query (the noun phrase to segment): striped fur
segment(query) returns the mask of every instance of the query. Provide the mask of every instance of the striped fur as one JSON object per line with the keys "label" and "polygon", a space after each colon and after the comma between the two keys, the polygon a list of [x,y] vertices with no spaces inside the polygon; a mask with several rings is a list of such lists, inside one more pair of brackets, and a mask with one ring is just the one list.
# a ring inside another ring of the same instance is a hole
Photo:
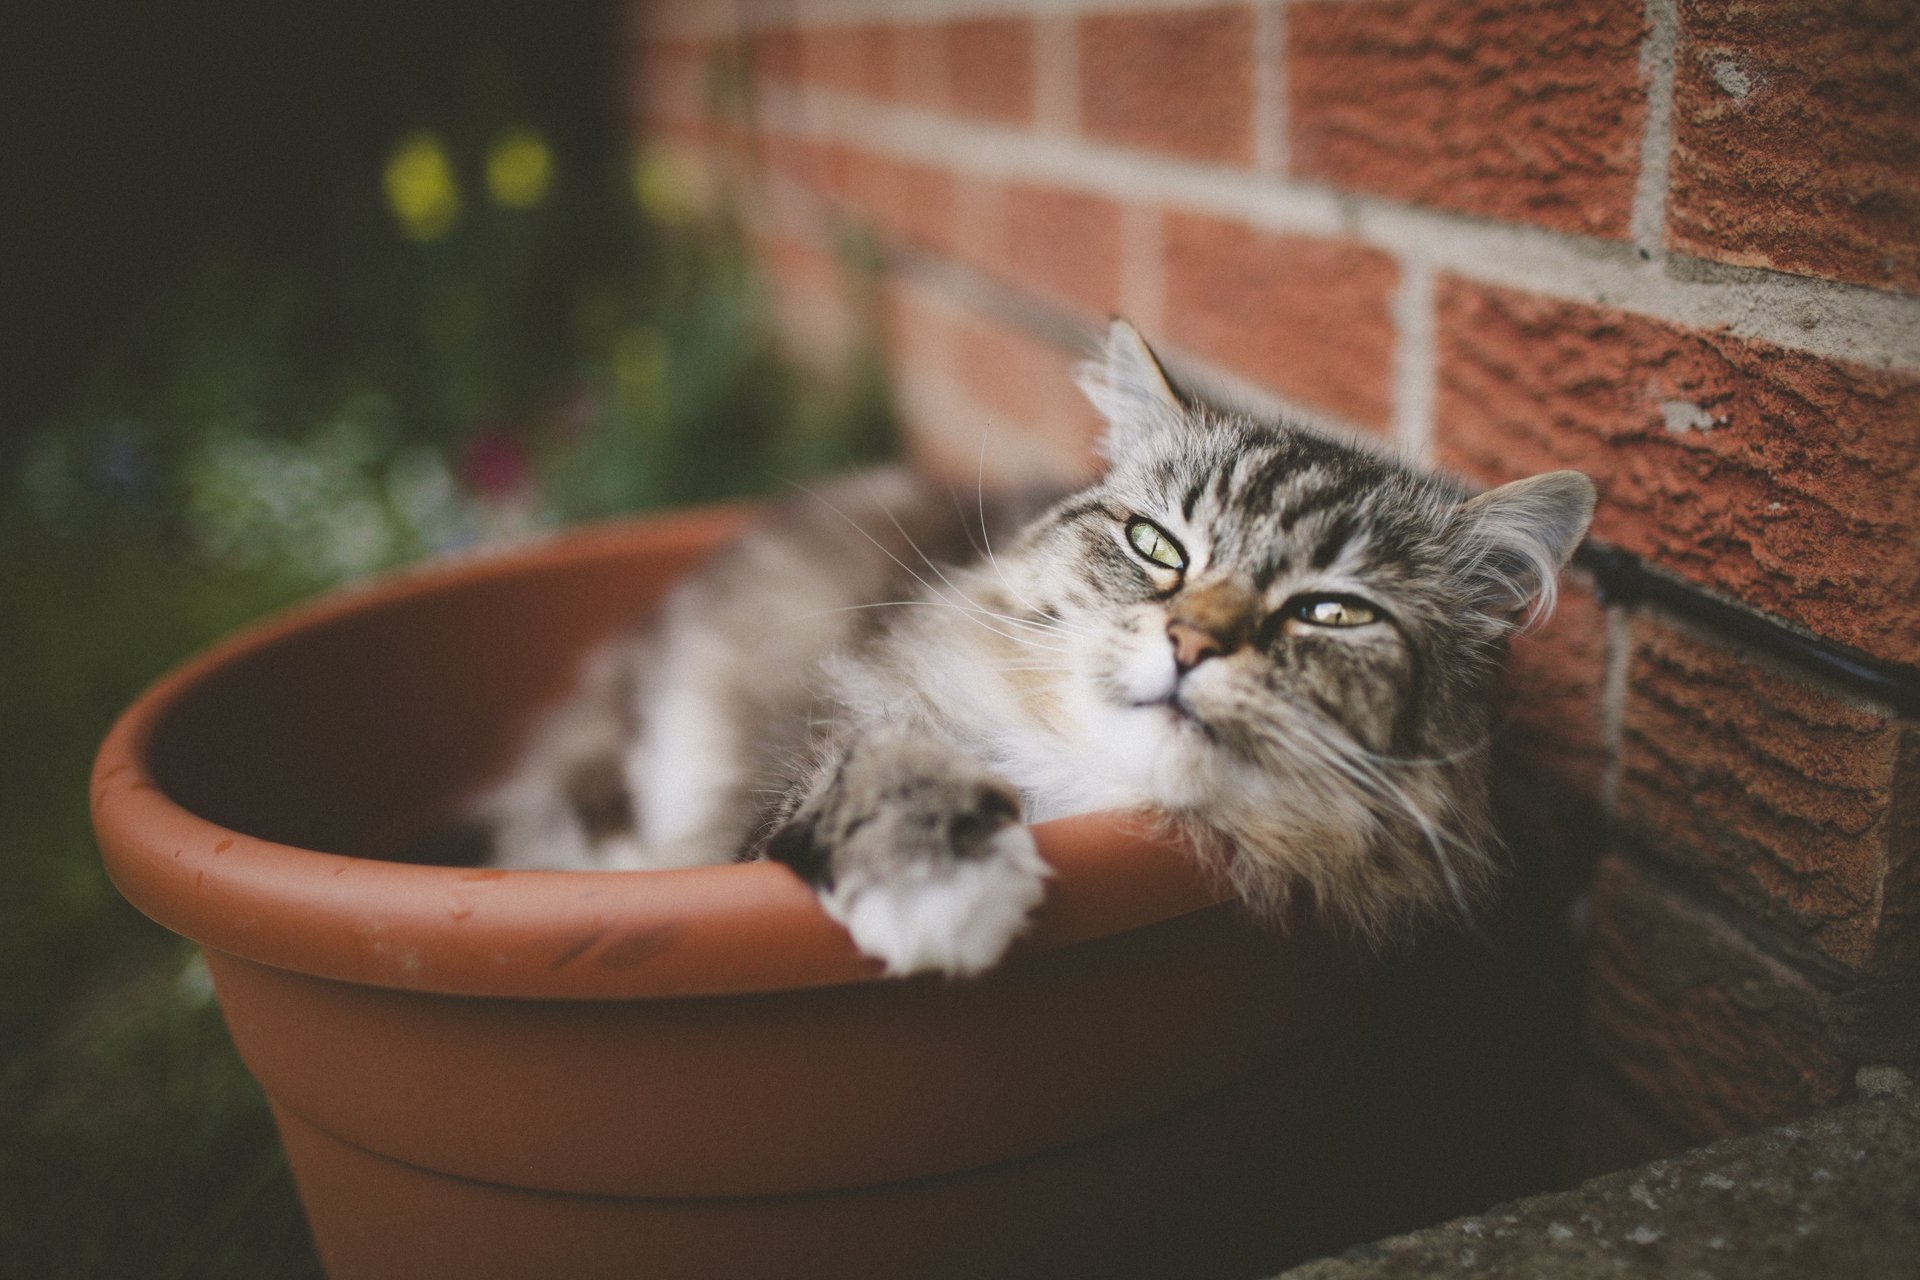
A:
{"label": "striped fur", "polygon": [[[484,806],[504,865],[682,865],[763,853],[787,863],[817,888],[824,906],[894,972],[974,973],[996,961],[1042,896],[1045,871],[1022,824],[1094,809],[1145,808],[1186,832],[1254,908],[1276,919],[1301,899],[1370,939],[1391,939],[1439,912],[1469,913],[1495,877],[1485,778],[1490,704],[1510,634],[1551,607],[1554,579],[1588,524],[1593,487],[1574,472],[1535,477],[1476,497],[1368,449],[1182,402],[1132,327],[1117,323],[1083,383],[1108,422],[1105,475],[1024,523],[895,473],[854,479],[795,503],[683,588],[648,637],[601,657],[596,679]],[[629,806],[610,801],[605,783],[615,772],[630,782]],[[636,830],[607,833],[609,817],[631,810]],[[635,725],[609,761],[610,725]]]}

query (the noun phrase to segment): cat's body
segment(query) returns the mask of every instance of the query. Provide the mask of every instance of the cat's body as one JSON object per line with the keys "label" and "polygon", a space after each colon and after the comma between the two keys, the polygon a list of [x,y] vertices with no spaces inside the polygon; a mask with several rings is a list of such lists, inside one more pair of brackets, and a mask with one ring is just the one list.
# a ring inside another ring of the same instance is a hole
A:
{"label": "cat's body", "polygon": [[1492,876],[1484,775],[1491,686],[1508,636],[1528,604],[1546,597],[1591,514],[1592,486],[1569,472],[1524,481],[1476,499],[1367,451],[1182,405],[1131,328],[1117,323],[1088,389],[1108,420],[1106,476],[1024,524],[894,471],[856,478],[794,500],[682,586],[643,636],[602,652],[516,772],[482,804],[500,865],[615,868],[698,865],[766,852],[812,883],[828,911],[893,972],[975,973],[997,960],[1043,895],[1046,870],[1023,823],[1097,809],[1148,809],[1182,827],[1256,908],[1272,913],[1301,894],[1365,934],[1388,935],[1419,916],[1470,903]]}

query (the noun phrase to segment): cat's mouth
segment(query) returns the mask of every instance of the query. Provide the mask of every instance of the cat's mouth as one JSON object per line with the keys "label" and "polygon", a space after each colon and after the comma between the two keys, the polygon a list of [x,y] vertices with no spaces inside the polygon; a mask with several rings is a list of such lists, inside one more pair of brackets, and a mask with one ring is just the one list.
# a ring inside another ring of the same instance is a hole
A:
{"label": "cat's mouth", "polygon": [[1177,727],[1197,729],[1212,738],[1214,731],[1181,696],[1180,691],[1176,688],[1161,697],[1134,701],[1129,704],[1134,709],[1146,710],[1159,709],[1164,712],[1168,720]]}

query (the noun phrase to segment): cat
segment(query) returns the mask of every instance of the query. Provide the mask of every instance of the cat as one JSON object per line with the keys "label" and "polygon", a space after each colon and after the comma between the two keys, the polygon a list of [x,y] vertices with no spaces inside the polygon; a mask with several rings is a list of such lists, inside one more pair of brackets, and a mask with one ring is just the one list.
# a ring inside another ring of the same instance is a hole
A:
{"label": "cat", "polygon": [[1378,452],[1290,426],[1265,425],[1182,398],[1133,326],[1116,320],[1080,382],[1104,420],[1102,476],[1024,521],[893,470],[853,478],[787,503],[679,586],[645,632],[601,651],[515,770],[480,806],[498,866],[594,868],[676,867],[762,856],[786,863],[888,974],[975,975],[997,963],[1043,897],[1048,873],[1026,824],[1089,810],[1146,809],[1184,835],[1258,914],[1275,919],[1301,899],[1356,934],[1381,941],[1445,911],[1471,912],[1496,876],[1486,777],[1492,699],[1509,635],[1552,609],[1557,577],[1591,520],[1595,489],[1576,471],[1542,474],[1475,495]]}

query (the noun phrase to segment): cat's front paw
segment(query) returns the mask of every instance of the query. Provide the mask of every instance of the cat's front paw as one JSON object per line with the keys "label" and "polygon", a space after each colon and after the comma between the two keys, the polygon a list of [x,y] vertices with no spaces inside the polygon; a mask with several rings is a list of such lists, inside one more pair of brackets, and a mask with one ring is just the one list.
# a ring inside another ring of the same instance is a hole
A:
{"label": "cat's front paw", "polygon": [[830,916],[847,928],[861,952],[884,961],[887,974],[900,976],[933,971],[952,977],[974,976],[997,964],[1044,896],[1043,880],[1049,872],[1027,827],[1011,824],[991,836],[970,856],[912,860],[895,865],[878,875],[854,875],[821,893],[821,903]]}

